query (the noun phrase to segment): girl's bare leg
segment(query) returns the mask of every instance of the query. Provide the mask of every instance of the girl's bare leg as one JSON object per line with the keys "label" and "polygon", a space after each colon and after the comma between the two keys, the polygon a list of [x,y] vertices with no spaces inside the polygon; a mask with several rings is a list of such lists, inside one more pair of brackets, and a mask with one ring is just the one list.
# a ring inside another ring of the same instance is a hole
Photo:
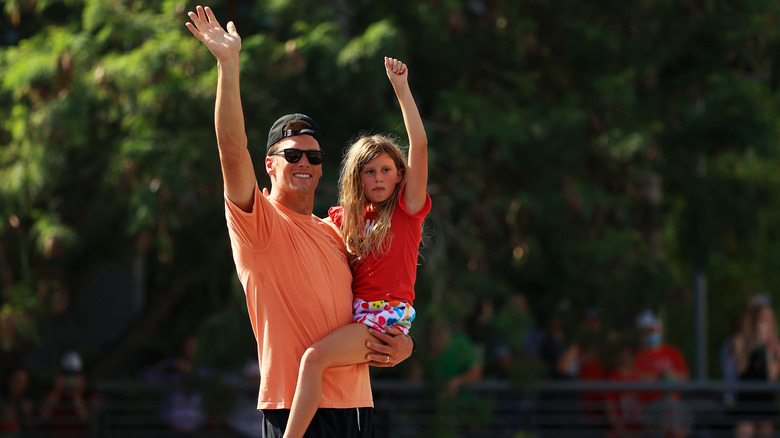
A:
{"label": "girl's bare leg", "polygon": [[301,361],[296,389],[287,426],[284,434],[284,438],[299,438],[303,436],[319,406],[322,389],[322,375],[326,368],[367,362],[365,357],[369,350],[365,345],[368,340],[377,341],[368,332],[368,328],[365,324],[353,323],[335,330],[306,350]]}

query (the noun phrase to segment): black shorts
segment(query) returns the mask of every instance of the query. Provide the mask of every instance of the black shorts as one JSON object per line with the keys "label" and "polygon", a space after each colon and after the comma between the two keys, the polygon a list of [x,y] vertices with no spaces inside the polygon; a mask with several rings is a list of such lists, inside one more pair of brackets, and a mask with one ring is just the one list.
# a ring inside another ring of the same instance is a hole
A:
{"label": "black shorts", "polygon": [[[303,438],[374,438],[373,408],[363,407],[342,409],[322,408],[318,409]],[[262,438],[282,438],[290,413],[290,409],[282,409],[278,410],[263,410],[264,421],[263,425]]]}

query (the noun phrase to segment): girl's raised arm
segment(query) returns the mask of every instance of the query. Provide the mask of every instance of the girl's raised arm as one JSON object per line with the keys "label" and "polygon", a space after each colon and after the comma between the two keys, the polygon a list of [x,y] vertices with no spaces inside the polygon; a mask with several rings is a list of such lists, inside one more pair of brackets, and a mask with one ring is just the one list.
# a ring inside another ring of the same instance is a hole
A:
{"label": "girl's raised arm", "polygon": [[396,59],[384,57],[386,71],[398,99],[401,109],[410,144],[409,150],[407,183],[404,195],[404,199],[408,213],[413,214],[418,212],[424,207],[426,198],[428,171],[427,138],[421,118],[408,84],[408,69],[404,63]]}

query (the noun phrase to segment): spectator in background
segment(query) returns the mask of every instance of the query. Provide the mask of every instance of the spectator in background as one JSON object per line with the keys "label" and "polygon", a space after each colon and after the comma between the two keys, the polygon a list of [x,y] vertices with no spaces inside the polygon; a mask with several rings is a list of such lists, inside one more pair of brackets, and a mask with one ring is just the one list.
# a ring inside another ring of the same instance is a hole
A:
{"label": "spectator in background", "polygon": [[21,436],[21,431],[34,429],[34,421],[33,402],[28,393],[29,383],[29,372],[23,368],[15,368],[10,373],[5,385],[2,389],[2,395],[0,398],[0,436],[5,437],[14,437]]}
{"label": "spectator in background", "polygon": [[540,353],[543,360],[546,364],[548,368],[550,376],[553,380],[574,380],[578,379],[580,370],[581,346],[575,342],[570,342],[566,335],[565,326],[566,321],[564,316],[568,309],[567,303],[560,303],[551,318],[549,324],[548,331],[543,340],[540,347]]}
{"label": "spectator in background", "polygon": [[438,388],[441,395],[445,398],[451,398],[458,394],[464,385],[480,381],[483,375],[483,352],[466,334],[454,331],[444,322],[438,321],[433,324],[431,332],[431,340],[430,363],[426,370],[428,377]]}
{"label": "spectator in background", "polygon": [[436,424],[434,428],[437,437],[455,436],[464,430],[486,420],[490,413],[483,402],[477,400],[463,387],[481,380],[483,375],[483,352],[466,334],[451,328],[447,322],[437,319],[432,322],[430,332],[430,350],[423,371],[426,381],[430,383],[434,392]]}
{"label": "spectator in background", "polygon": [[55,377],[53,386],[46,395],[41,408],[40,417],[45,428],[56,432],[56,437],[86,437],[89,433],[90,423],[98,398],[96,392],[88,388],[88,384],[84,371],[84,366],[81,356],[75,351],[68,351],[61,358],[59,373]]}
{"label": "spectator in background", "polygon": [[[739,372],[737,368],[735,347],[744,345],[745,339],[749,331],[748,314],[748,310],[743,310],[734,324],[734,331],[730,337],[723,343],[720,349],[720,359],[721,369],[724,381],[729,382],[737,382],[739,377]],[[727,407],[733,408],[736,400],[736,394],[732,391],[726,391],[724,394],[724,402]]]}
{"label": "spectator in background", "polygon": [[196,360],[198,344],[196,336],[189,336],[184,341],[180,354],[165,359],[156,364],[146,375],[147,382],[165,385],[166,390],[160,415],[162,421],[171,431],[171,436],[179,433],[183,435],[203,429],[208,423],[209,417],[204,408],[204,397],[202,389],[202,379],[208,376],[208,370],[198,366]]}
{"label": "spectator in background", "polygon": [[474,313],[469,319],[468,332],[473,340],[484,347],[487,358],[485,370],[487,376],[518,381],[537,376],[531,364],[538,354],[536,323],[534,318],[530,311],[525,295],[518,293],[509,296],[506,300],[495,302],[489,298],[479,303]]}
{"label": "spectator in background", "polygon": [[[638,392],[629,390],[609,391],[605,396],[606,400],[606,410],[610,425],[610,429],[607,434],[607,438],[634,438],[639,437],[642,413]],[[636,348],[633,342],[626,340],[619,340],[610,371],[607,372],[606,379],[611,382],[636,382],[641,379],[634,366]]]}
{"label": "spectator in background", "polygon": [[514,360],[509,364],[504,363],[504,368],[511,367],[516,364],[519,357],[532,357],[538,355],[538,340],[539,334],[536,328],[536,321],[530,309],[526,296],[520,293],[511,295],[495,314],[495,324],[497,332],[502,339],[502,344],[508,347]]}
{"label": "spectator in background", "polygon": [[[638,351],[635,358],[635,369],[642,380],[659,382],[682,381],[689,379],[689,372],[688,367],[679,349],[664,342],[664,326],[662,320],[651,311],[647,310],[640,314],[637,320],[637,325],[640,331],[642,342],[642,346]],[[660,391],[641,391],[640,396],[643,407],[646,428],[655,436],[667,438],[679,438],[687,436],[691,429],[692,416],[690,409],[681,401],[679,392],[673,392],[666,394]]]}
{"label": "spectator in background", "polygon": [[[751,331],[750,324],[750,309],[756,305],[765,306],[769,307],[771,303],[768,295],[762,293],[753,295],[748,298],[744,311],[740,313],[735,321],[732,335],[722,344],[720,351],[720,361],[723,379],[728,382],[735,382],[739,380],[739,373],[735,349],[740,348],[745,345],[746,339]],[[736,393],[729,391],[724,393],[724,402],[728,408],[733,408],[736,400]]]}
{"label": "spectator in background", "polygon": [[[637,371],[643,379],[655,381],[680,381],[689,379],[689,369],[680,350],[664,341],[664,326],[662,320],[654,315],[652,311],[646,310],[637,319],[637,325],[641,334],[642,346],[637,353],[635,360],[635,366]],[[661,398],[661,392],[645,395],[646,400],[656,400]]]}
{"label": "spectator in background", "polygon": [[[599,309],[590,306],[585,313],[585,317],[578,332],[578,339],[577,344],[581,346],[580,351],[579,379],[583,381],[596,381],[605,380],[606,372],[602,359],[602,352],[605,342],[605,335],[602,330],[603,326]],[[605,401],[603,391],[583,391],[581,396],[583,405],[583,430],[595,429],[600,437],[603,427],[602,422],[605,415],[604,407]]]}
{"label": "spectator in background", "polygon": [[487,377],[506,377],[502,372],[500,363],[504,358],[510,356],[507,346],[503,345],[501,333],[498,327],[496,310],[497,306],[493,298],[484,298],[473,307],[472,312],[468,317],[466,321],[466,333],[473,342],[483,349],[486,355],[484,370]]}
{"label": "spectator in background", "polygon": [[[579,379],[584,380],[603,380],[605,376],[604,366],[601,358],[605,335],[602,331],[602,323],[599,309],[594,308],[586,309],[585,317],[578,332],[577,343],[580,347]],[[602,399],[599,392],[584,392],[583,399],[586,403],[586,407],[595,408],[599,405]]]}
{"label": "spectator in background", "polygon": [[[777,380],[780,369],[780,343],[778,339],[774,312],[767,301],[758,299],[752,301],[747,317],[745,335],[733,340],[732,349],[739,382],[768,382]],[[773,420],[777,415],[775,404],[775,394],[767,391],[741,391],[737,394],[734,412],[738,422],[735,429],[736,438],[772,437],[774,432]]]}
{"label": "spectator in background", "polygon": [[258,360],[255,356],[248,359],[240,373],[239,390],[234,404],[229,414],[227,422],[231,429],[235,431],[238,437],[247,438],[262,438],[262,432],[264,423],[262,411],[256,409],[257,394],[253,391],[247,391],[242,383],[252,383],[246,387],[256,388],[260,380],[260,373]]}
{"label": "spectator in background", "polygon": [[[567,334],[565,329],[567,321],[566,316],[569,310],[568,302],[559,303],[548,324],[548,329],[540,348],[540,355],[546,366],[552,381],[574,381],[579,379],[582,349],[580,343],[572,341]],[[539,425],[545,432],[545,437],[558,437],[567,438],[571,436],[572,419],[577,418],[583,411],[581,398],[579,393],[571,390],[552,390],[540,393],[537,413],[539,420]]]}
{"label": "spectator in background", "polygon": [[[544,366],[539,357],[539,345],[544,336],[543,331],[537,328],[535,320],[525,295],[521,293],[514,293],[504,298],[494,299],[485,299],[478,303],[475,311],[468,320],[468,332],[485,352],[486,361],[484,369],[486,379],[495,378],[508,381],[512,387],[525,388],[538,382],[545,374]],[[524,419],[513,410],[495,410],[493,424],[500,424],[502,429],[496,436],[513,436],[516,431],[523,428],[528,420]],[[535,394],[531,395],[533,391],[523,391],[522,398],[535,401]]]}

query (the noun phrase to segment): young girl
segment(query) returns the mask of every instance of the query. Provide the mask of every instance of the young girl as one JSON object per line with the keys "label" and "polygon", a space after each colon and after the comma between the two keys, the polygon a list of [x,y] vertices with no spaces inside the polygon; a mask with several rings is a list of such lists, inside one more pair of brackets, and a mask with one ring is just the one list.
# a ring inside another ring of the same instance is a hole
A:
{"label": "young girl", "polygon": [[340,180],[340,206],[331,208],[328,216],[340,229],[352,260],[353,282],[353,324],[339,328],[309,348],[302,357],[295,394],[285,434],[287,438],[302,437],[318,407],[321,395],[323,370],[332,367],[366,362],[366,342],[374,339],[368,332],[369,327],[382,331],[393,325],[407,335],[415,314],[413,304],[418,250],[421,239],[422,223],[431,208],[430,198],[427,194],[427,136],[407,82],[408,72],[406,65],[398,60],[385,57],[385,68],[400,104],[410,144],[408,162],[395,144],[389,139],[380,135],[362,137],[349,147],[343,162]]}

